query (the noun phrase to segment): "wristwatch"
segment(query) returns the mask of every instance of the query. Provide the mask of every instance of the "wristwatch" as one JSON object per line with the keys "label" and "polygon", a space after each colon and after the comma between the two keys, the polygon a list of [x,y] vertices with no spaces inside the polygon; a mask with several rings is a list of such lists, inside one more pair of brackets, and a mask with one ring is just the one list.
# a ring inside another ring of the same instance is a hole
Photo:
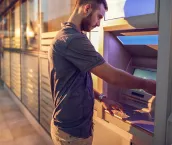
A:
{"label": "wristwatch", "polygon": [[101,94],[100,93],[99,98],[100,101],[101,103],[103,98],[107,98],[107,96],[103,94]]}

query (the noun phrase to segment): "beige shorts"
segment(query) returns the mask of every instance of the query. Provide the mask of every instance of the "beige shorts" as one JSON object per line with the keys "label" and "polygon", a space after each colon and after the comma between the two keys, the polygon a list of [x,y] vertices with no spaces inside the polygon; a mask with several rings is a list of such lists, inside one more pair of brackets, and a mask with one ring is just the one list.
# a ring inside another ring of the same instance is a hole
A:
{"label": "beige shorts", "polygon": [[88,138],[85,139],[81,138],[74,137],[69,134],[66,133],[61,130],[59,130],[54,124],[52,119],[51,124],[51,136],[54,143],[54,145],[92,145],[93,136],[92,138],[92,136]]}

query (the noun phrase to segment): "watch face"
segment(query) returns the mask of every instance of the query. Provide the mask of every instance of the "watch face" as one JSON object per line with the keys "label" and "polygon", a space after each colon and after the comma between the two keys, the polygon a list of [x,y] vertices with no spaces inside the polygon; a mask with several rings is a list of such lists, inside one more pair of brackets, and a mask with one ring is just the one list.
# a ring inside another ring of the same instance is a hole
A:
{"label": "watch face", "polygon": [[107,96],[103,94],[102,93],[99,97],[100,101],[101,100],[105,97]]}

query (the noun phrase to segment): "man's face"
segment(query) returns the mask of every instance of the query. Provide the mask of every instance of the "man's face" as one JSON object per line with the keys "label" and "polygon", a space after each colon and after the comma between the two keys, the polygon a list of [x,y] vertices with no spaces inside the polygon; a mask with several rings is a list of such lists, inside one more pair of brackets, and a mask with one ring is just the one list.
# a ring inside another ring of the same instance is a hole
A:
{"label": "man's face", "polygon": [[100,24],[100,20],[104,17],[106,9],[105,11],[105,9],[103,4],[100,4],[97,9],[93,10],[92,11],[88,16],[82,19],[81,26],[81,30],[84,31],[89,32],[93,29],[98,26],[99,28]]}

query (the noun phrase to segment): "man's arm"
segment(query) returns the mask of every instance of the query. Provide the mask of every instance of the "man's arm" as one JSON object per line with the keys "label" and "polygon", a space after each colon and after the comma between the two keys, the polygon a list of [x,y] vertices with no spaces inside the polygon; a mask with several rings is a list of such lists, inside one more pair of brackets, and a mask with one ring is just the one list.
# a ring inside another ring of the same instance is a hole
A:
{"label": "man's arm", "polygon": [[91,71],[91,72],[105,81],[110,84],[115,85],[119,87],[131,89],[143,89],[149,93],[155,95],[156,89],[156,82],[152,80],[147,80],[137,77],[134,76],[126,72],[116,68],[105,62],[101,65],[94,67]]}

